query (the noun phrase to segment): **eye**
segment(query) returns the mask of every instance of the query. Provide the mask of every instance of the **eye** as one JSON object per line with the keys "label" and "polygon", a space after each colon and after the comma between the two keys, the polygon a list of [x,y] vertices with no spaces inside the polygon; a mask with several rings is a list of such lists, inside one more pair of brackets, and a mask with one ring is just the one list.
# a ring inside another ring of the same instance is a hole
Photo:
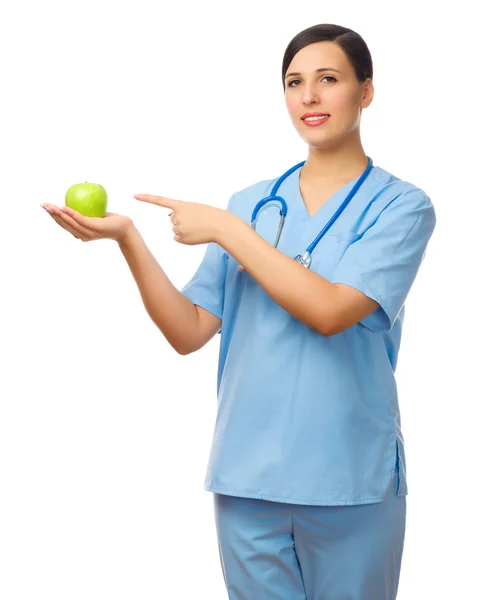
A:
{"label": "eye", "polygon": [[[328,79],[332,81],[327,82],[329,83],[336,82],[337,80],[332,76],[325,76],[321,78],[323,79],[322,80]],[[296,87],[292,84],[299,82],[300,84],[300,80],[293,80],[288,83],[288,87]]]}

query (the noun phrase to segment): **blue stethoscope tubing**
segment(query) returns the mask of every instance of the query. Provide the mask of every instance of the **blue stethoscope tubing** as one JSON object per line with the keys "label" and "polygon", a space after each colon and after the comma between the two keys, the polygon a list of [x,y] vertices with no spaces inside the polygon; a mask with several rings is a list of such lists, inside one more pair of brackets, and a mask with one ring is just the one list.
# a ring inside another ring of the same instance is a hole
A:
{"label": "blue stethoscope tubing", "polygon": [[[312,258],[311,255],[317,245],[328,230],[334,223],[349,203],[369,174],[373,166],[373,162],[371,158],[367,157],[369,162],[365,170],[359,178],[345,199],[325,226],[307,248],[303,255],[299,255],[293,259],[309,269]],[[252,229],[256,230],[256,224],[259,211],[265,205],[270,202],[279,202],[281,206],[280,211],[280,219],[279,226],[274,246],[276,248],[278,244],[284,223],[288,212],[286,202],[283,197],[277,195],[278,190],[284,180],[296,170],[303,166],[306,161],[302,161],[290,169],[279,178],[275,183],[269,196],[259,201],[252,212],[251,223]],[[244,270],[242,266],[239,270]]]}

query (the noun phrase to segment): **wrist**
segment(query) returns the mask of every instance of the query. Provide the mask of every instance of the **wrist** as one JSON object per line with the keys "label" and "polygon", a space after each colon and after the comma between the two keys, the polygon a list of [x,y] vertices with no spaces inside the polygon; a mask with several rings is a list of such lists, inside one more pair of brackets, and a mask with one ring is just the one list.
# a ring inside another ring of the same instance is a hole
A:
{"label": "wrist", "polygon": [[130,242],[132,238],[136,235],[137,231],[133,221],[129,220],[124,227],[115,240],[120,247],[124,246]]}
{"label": "wrist", "polygon": [[239,227],[245,225],[244,221],[241,218],[227,210],[221,210],[220,218],[216,221],[216,225],[214,230],[213,241],[222,247],[227,239],[231,238]]}

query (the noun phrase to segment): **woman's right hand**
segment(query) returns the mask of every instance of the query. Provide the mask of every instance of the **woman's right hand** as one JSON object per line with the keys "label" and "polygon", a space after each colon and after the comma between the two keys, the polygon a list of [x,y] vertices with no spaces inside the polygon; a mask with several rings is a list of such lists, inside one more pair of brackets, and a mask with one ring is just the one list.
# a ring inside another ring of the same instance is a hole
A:
{"label": "woman's right hand", "polygon": [[114,213],[107,212],[103,218],[87,217],[68,207],[64,206],[60,207],[48,203],[40,204],[59,225],[69,232],[75,237],[83,241],[90,241],[100,239],[112,239],[118,242],[122,242],[133,226],[133,220],[126,216]]}

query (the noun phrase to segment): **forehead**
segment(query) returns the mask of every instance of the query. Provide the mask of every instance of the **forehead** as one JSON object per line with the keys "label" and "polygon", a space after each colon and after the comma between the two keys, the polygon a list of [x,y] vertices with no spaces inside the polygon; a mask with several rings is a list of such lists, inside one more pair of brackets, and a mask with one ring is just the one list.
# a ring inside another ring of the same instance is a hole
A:
{"label": "forehead", "polygon": [[316,69],[326,67],[331,67],[343,71],[350,69],[350,64],[345,53],[339,45],[334,42],[323,41],[325,42],[317,42],[306,46],[297,53],[292,60],[287,70],[287,74],[291,71],[304,72],[310,72]]}

